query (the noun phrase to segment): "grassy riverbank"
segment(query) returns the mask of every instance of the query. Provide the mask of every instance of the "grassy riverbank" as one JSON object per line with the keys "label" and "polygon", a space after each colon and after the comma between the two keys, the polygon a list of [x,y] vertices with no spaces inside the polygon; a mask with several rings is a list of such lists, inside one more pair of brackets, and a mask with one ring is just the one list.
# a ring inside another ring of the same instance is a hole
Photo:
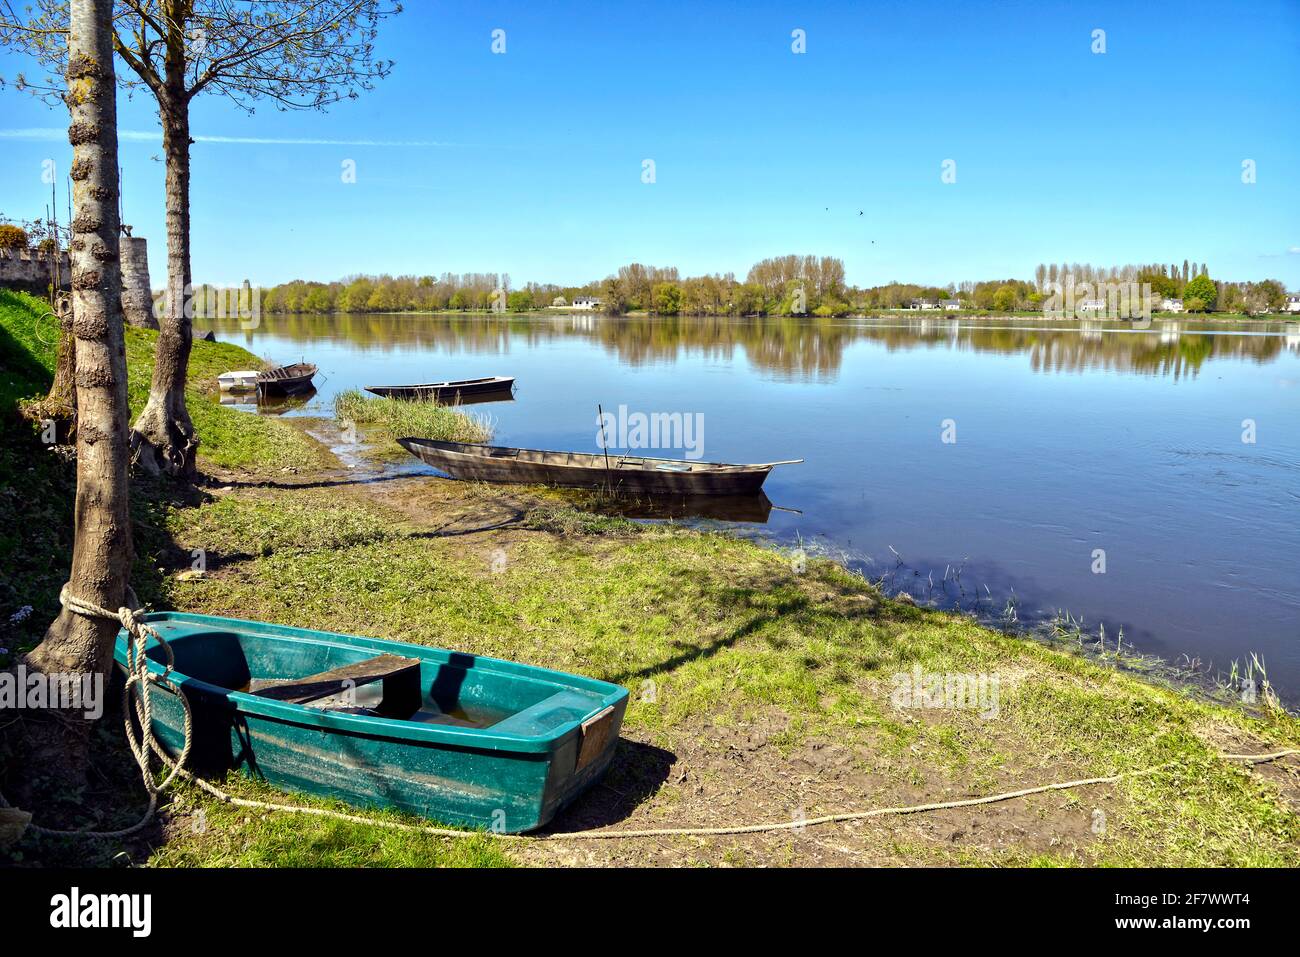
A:
{"label": "grassy riverbank", "polygon": [[[142,488],[153,530],[141,530],[137,586],[162,606],[426,643],[588,674],[625,685],[632,693],[623,739],[610,775],[557,821],[554,829],[714,827],[963,798],[1127,771],[1157,770],[1104,785],[1045,793],[985,806],[754,835],[510,844],[417,836],[368,825],[233,809],[183,787],[157,827],[132,844],[96,846],[92,860],[177,865],[835,864],[1300,865],[1300,761],[1250,767],[1220,757],[1220,751],[1257,753],[1300,746],[1300,722],[1273,710],[1249,715],[1052,648],[982,628],[964,618],[886,600],[860,578],[827,561],[801,561],[733,537],[589,515],[557,492],[465,484],[419,477],[361,482],[289,423],[273,421],[296,435],[283,438],[300,471],[282,474],[241,445],[246,423],[234,422],[214,445],[245,471],[205,459],[207,490],[181,500]],[[977,678],[986,690],[975,708],[945,707],[899,695],[900,678]],[[143,795],[120,768],[126,754],[105,746],[119,773],[99,797],[117,809],[110,822],[129,822]],[[58,539],[0,556],[48,590],[61,579],[32,577],[35,564],[67,568]],[[19,863],[84,860],[84,848],[27,838],[18,848]],[[224,786],[241,794],[285,801],[285,795],[232,776]],[[193,548],[207,551],[207,572],[189,571]],[[66,525],[67,500],[50,507]],[[10,453],[26,438],[6,432]],[[320,806],[322,802],[293,795],[291,803]]]}
{"label": "grassy riverbank", "polygon": [[342,422],[366,428],[371,438],[392,439],[411,436],[449,441],[476,443],[489,441],[493,432],[486,418],[431,401],[402,401],[383,397],[371,398],[354,389],[337,394],[334,405],[335,418]]}

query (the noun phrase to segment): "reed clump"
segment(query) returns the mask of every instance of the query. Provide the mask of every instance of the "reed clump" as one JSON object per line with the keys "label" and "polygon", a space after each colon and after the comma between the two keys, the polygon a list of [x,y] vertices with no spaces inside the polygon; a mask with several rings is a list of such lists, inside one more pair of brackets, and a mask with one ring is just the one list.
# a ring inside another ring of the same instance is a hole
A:
{"label": "reed clump", "polygon": [[354,389],[337,394],[334,405],[335,418],[346,427],[348,423],[381,431],[390,438],[415,437],[439,440],[477,443],[489,441],[493,431],[489,421],[478,415],[467,413],[454,406],[446,406],[430,401],[408,401],[389,398],[371,398]]}

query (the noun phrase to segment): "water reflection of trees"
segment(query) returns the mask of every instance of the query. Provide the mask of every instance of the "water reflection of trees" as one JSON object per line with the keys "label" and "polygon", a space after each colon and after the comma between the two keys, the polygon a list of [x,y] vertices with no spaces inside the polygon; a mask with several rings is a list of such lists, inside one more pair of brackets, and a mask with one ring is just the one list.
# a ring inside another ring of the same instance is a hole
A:
{"label": "water reflection of trees", "polygon": [[1134,331],[1127,324],[1098,322],[1055,328],[1029,324],[973,324],[959,320],[907,319],[882,321],[805,318],[608,318],[593,316],[429,316],[362,314],[262,316],[257,330],[242,330],[238,320],[216,320],[213,326],[223,338],[242,338],[254,351],[257,336],[269,334],[300,344],[329,338],[368,351],[436,350],[451,354],[496,354],[566,338],[588,339],[628,366],[671,363],[688,355],[729,362],[739,346],[755,367],[783,377],[803,379],[834,377],[841,365],[845,347],[859,341],[877,342],[890,350],[936,348],[1028,355],[1032,370],[1043,372],[1075,372],[1091,369],[1174,377],[1197,374],[1204,363],[1218,357],[1270,362],[1286,347],[1282,329],[1261,325],[1270,335],[1217,335],[1210,332],[1185,331],[1183,322],[1156,323],[1150,330]]}

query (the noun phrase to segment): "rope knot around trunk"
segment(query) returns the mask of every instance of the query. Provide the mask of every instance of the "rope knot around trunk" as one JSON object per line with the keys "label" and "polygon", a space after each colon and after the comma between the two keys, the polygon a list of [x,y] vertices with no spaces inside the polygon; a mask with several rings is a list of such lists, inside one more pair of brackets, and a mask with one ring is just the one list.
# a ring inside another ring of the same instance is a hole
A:
{"label": "rope knot around trunk", "polygon": [[[123,710],[124,728],[130,749],[141,772],[142,781],[149,796],[149,805],[143,817],[134,825],[117,831],[57,830],[30,825],[32,830],[49,835],[109,838],[125,837],[144,828],[156,813],[159,794],[179,776],[190,776],[183,769],[190,753],[193,737],[193,715],[189,700],[173,677],[175,659],[170,645],[159,631],[144,620],[147,610],[140,605],[134,593],[127,585],[125,598],[130,604],[113,611],[73,594],[68,583],[60,591],[59,602],[71,613],[87,618],[118,622],[127,632]],[[153,730],[151,685],[158,685],[176,696],[184,711],[183,745],[176,760],[172,762]],[[147,648],[150,638],[164,651],[165,664],[161,673],[150,672]],[[170,771],[160,783],[155,782],[151,765],[154,753]]]}

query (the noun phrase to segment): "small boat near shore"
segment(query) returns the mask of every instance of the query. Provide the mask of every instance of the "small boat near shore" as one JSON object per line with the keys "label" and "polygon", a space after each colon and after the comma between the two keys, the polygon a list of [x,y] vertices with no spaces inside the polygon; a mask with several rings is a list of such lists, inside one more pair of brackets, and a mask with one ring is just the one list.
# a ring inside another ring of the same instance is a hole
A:
{"label": "small boat near shore", "polygon": [[265,392],[283,395],[293,395],[313,388],[312,380],[317,371],[317,365],[303,362],[284,366],[277,366],[267,370],[237,370],[218,375],[217,380],[220,392]]}
{"label": "small boat near shore", "polygon": [[291,395],[312,389],[312,380],[317,371],[317,366],[311,363],[302,362],[284,366],[278,366],[260,373],[257,380],[258,392]]}
{"label": "small boat near shore", "polygon": [[803,459],[757,464],[728,464],[610,454],[535,450],[406,437],[397,440],[410,454],[457,479],[503,483],[552,485],[561,487],[600,488],[657,494],[696,495],[753,495],[759,491],[773,466],[802,463]]}
{"label": "small boat near shore", "polygon": [[[176,612],[158,612],[143,618],[169,643],[176,662],[170,676],[177,686],[152,685],[153,732],[174,757],[184,741],[184,710],[176,692],[185,696],[193,711],[191,766],[200,773],[219,774],[232,768],[273,785],[362,806],[395,808],[451,824],[516,832],[537,829],[599,779],[612,760],[629,693],[615,684],[537,667],[424,646],[235,619]],[[152,638],[146,650],[150,672],[161,675],[167,662],[164,648]],[[121,631],[113,652],[118,669],[126,669],[128,633]]]}
{"label": "small boat near shore", "polygon": [[261,373],[257,370],[237,370],[218,375],[217,380],[220,391],[225,392],[248,392],[255,391],[257,387],[257,380]]}
{"label": "small boat near shore", "polygon": [[423,384],[378,386],[364,386],[366,391],[378,396],[410,401],[434,401],[444,404],[455,404],[509,399],[515,383],[514,377],[493,376],[474,379],[445,381]]}

